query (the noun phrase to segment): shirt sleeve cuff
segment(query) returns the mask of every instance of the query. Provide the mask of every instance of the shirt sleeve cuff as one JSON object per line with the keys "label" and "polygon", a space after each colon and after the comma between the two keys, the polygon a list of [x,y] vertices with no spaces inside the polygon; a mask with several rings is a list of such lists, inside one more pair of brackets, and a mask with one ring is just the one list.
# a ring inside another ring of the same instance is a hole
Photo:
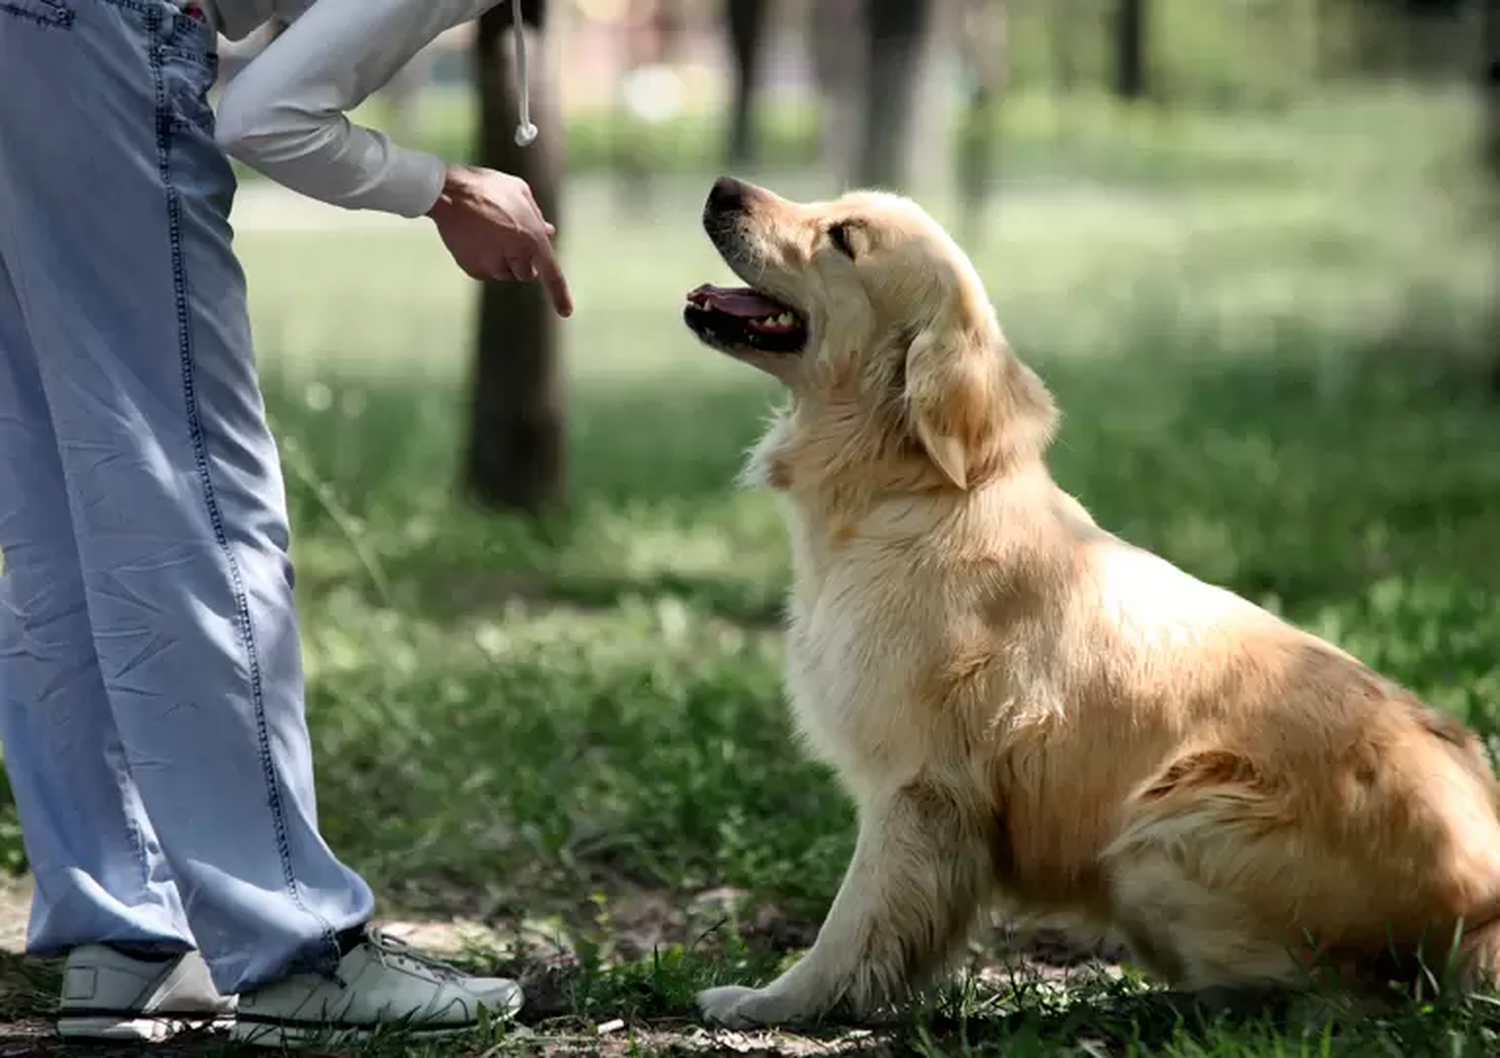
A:
{"label": "shirt sleeve cuff", "polygon": [[427,214],[440,197],[446,178],[447,165],[442,159],[434,155],[390,144],[389,167],[383,175],[381,193],[368,205],[408,218],[415,218]]}

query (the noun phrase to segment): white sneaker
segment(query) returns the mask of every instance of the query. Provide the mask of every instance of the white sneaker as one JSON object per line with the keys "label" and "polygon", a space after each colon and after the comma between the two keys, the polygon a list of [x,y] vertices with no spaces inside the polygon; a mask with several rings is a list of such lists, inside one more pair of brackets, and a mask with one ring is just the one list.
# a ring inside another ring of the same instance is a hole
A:
{"label": "white sneaker", "polygon": [[403,942],[371,930],[342,959],[332,979],[312,974],[298,974],[241,995],[232,1035],[234,1041],[272,1047],[343,1043],[383,1030],[424,1037],[446,1036],[481,1026],[481,1006],[491,1021],[512,1018],[522,1006],[521,988],[508,979],[469,977],[446,965],[421,956]]}
{"label": "white sneaker", "polygon": [[235,997],[224,997],[215,989],[203,957],[194,951],[161,959],[134,957],[107,945],[90,945],[72,949],[66,960],[56,1029],[63,1038],[161,1042],[183,1031],[227,1027],[235,1008]]}

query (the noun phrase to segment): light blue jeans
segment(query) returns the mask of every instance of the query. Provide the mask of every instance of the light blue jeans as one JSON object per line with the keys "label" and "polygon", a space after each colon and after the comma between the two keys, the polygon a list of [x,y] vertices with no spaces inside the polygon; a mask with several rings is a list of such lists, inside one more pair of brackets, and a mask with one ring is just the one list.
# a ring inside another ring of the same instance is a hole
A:
{"label": "light blue jeans", "polygon": [[318,832],[282,478],[253,359],[245,287],[228,220],[236,179],[215,141],[207,93],[217,74],[212,32],[164,0],[0,0],[0,553],[0,739],[36,884],[28,947],[40,954],[103,941],[201,949],[222,992],[242,991],[298,970],[329,972],[338,960],[337,934],[365,923],[373,910],[370,888],[332,854]]}

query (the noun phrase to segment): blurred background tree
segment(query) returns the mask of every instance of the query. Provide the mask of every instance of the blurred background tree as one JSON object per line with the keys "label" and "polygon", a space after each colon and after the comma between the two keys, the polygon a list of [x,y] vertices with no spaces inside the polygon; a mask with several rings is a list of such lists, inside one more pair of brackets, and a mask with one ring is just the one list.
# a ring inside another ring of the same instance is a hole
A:
{"label": "blurred background tree", "polygon": [[741,169],[752,165],[756,162],[755,94],[759,85],[770,5],[767,0],[726,0],[727,22],[732,64],[733,84],[728,126],[726,161],[730,169]]}
{"label": "blurred background tree", "polygon": [[1114,65],[1114,91],[1124,101],[1138,101],[1148,94],[1148,0],[1118,0],[1115,16],[1114,37],[1115,60]]}
{"label": "blurred background tree", "polygon": [[[565,402],[558,347],[558,320],[540,285],[503,282],[482,283],[473,364],[471,413],[463,482],[467,495],[488,507],[538,513],[562,506],[565,493]],[[515,143],[518,109],[513,18],[508,1],[481,16],[474,38],[474,69],[478,108],[478,163],[526,179],[544,215],[563,230],[560,187],[564,148],[556,87],[542,35],[546,22],[548,0],[527,0],[520,6],[530,43],[528,70],[532,119],[540,129],[537,140],[524,148]]]}

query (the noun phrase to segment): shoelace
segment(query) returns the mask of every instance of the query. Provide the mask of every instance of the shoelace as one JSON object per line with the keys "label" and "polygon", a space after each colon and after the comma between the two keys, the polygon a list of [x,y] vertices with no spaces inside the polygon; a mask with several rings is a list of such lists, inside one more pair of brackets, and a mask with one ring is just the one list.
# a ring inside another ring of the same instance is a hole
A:
{"label": "shoelace", "polygon": [[514,139],[518,146],[525,147],[535,140],[538,134],[538,128],[530,121],[529,98],[529,81],[527,73],[526,39],[521,7],[521,0],[512,0],[511,4],[512,8],[517,65],[517,95],[519,103],[519,120]]}
{"label": "shoelace", "polygon": [[369,929],[365,939],[382,963],[400,968],[403,963],[443,980],[450,981],[460,981],[466,976],[455,967],[420,952],[409,943],[377,929]]}

